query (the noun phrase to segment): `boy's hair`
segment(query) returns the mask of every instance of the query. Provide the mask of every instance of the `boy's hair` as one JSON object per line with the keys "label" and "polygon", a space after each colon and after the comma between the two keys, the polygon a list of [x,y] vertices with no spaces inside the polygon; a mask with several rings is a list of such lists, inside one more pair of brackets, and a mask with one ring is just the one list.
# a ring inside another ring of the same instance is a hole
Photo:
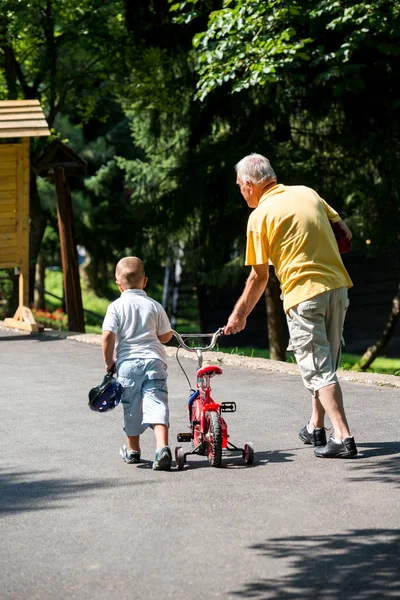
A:
{"label": "boy's hair", "polygon": [[138,257],[125,257],[118,262],[116,266],[115,276],[122,286],[128,288],[134,288],[141,284],[145,276],[145,272],[143,263]]}

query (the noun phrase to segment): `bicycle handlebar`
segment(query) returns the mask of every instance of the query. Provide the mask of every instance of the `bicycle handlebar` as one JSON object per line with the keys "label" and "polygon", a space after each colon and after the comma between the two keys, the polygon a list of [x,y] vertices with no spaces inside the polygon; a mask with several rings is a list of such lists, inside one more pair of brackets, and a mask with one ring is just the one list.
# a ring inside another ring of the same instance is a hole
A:
{"label": "bicycle handlebar", "polygon": [[[180,334],[173,330],[171,331],[177,340],[181,347],[191,352],[196,352],[199,350],[206,351],[211,350],[215,347],[218,337],[224,335],[224,327],[220,327],[214,334]],[[208,346],[204,347],[191,347],[186,344],[183,337],[188,338],[201,338],[205,337],[212,338],[211,342]]]}

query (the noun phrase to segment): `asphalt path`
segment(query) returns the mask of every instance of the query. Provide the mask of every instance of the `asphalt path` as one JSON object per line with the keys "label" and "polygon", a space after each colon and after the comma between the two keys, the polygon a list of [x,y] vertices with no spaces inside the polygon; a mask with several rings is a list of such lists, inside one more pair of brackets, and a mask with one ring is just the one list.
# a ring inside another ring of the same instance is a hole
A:
{"label": "asphalt path", "polygon": [[[87,393],[103,376],[100,347],[67,339],[32,336],[0,329],[1,411],[0,516],[0,600],[94,599],[98,600],[223,598],[282,599],[320,598],[373,600],[400,597],[400,495],[399,388],[342,382],[348,418],[361,454],[353,460],[315,459],[312,448],[301,443],[297,434],[308,418],[310,398],[297,375],[223,365],[224,375],[212,379],[214,400],[237,402],[237,413],[225,414],[232,442],[238,445],[251,441],[255,449],[255,465],[245,466],[242,458],[226,457],[223,469],[211,468],[203,457],[192,458],[183,471],[153,472],[151,466],[154,451],[151,431],[142,436],[142,464],[126,465],[118,455],[123,439],[121,407],[101,416],[87,409]],[[171,418],[170,439],[174,449],[177,432],[187,430],[186,407],[188,385],[173,356],[168,358]],[[182,364],[194,384],[195,362],[184,358]]]}

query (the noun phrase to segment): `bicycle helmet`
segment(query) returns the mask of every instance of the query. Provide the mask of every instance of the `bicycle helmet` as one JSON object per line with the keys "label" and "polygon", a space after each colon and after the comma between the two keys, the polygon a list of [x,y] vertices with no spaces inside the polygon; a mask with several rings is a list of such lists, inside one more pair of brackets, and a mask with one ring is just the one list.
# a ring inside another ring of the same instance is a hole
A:
{"label": "bicycle helmet", "polygon": [[122,386],[113,376],[113,372],[109,371],[105,376],[102,382],[97,386],[91,389],[89,393],[89,400],[88,404],[91,410],[102,413],[114,409],[120,402],[122,394]]}

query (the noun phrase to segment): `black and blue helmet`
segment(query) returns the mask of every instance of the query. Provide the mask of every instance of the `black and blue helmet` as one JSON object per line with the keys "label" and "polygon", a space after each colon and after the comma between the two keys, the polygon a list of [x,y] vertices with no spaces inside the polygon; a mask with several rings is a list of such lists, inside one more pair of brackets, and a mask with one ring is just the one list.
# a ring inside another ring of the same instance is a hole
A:
{"label": "black and blue helmet", "polygon": [[106,412],[115,408],[120,402],[122,394],[122,386],[113,376],[113,372],[109,371],[103,379],[102,383],[90,390],[89,395],[89,400],[88,404],[91,410],[98,412]]}

